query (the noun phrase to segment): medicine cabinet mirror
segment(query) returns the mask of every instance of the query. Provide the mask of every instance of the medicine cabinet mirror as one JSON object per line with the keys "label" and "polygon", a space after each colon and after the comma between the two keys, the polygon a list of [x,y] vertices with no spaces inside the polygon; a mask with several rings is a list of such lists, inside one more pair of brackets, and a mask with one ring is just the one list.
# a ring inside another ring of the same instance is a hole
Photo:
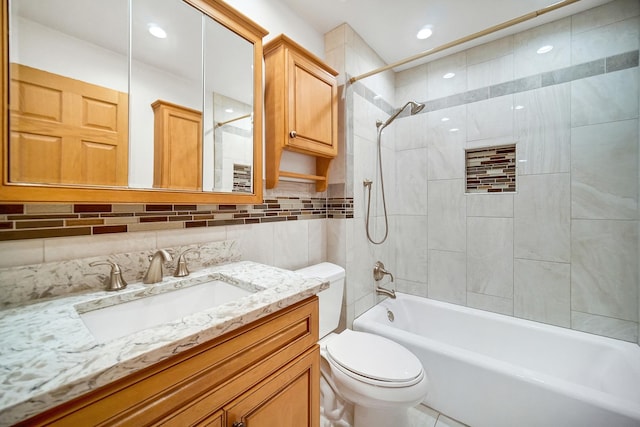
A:
{"label": "medicine cabinet mirror", "polygon": [[262,202],[262,38],[267,32],[220,0],[5,0],[2,7],[3,39],[3,181],[0,190],[0,201],[15,202],[100,202],[249,203]]}

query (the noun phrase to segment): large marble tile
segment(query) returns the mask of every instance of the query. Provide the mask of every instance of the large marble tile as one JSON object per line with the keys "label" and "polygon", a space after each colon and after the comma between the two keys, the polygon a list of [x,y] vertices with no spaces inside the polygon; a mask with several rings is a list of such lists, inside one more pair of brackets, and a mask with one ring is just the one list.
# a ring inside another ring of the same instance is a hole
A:
{"label": "large marble tile", "polygon": [[467,105],[467,141],[487,140],[492,139],[503,138],[512,139],[514,135],[514,125],[513,116],[514,112],[513,95],[508,95],[470,104]]}
{"label": "large marble tile", "polygon": [[638,119],[630,120],[579,127],[572,130],[572,171],[571,178],[572,217],[576,218],[593,219],[638,219]]}
{"label": "large marble tile", "polygon": [[636,322],[638,321],[638,230],[636,221],[584,220],[572,220],[572,255],[571,260],[572,310]]}
{"label": "large marble tile", "polygon": [[575,35],[586,31],[590,31],[596,28],[602,27],[636,16],[640,15],[640,3],[636,0],[615,0],[572,16],[572,33]]}
{"label": "large marble tile", "polygon": [[451,252],[447,251],[429,250],[429,266],[428,297],[434,299],[462,305],[466,305],[466,254],[463,252]]}
{"label": "large marble tile", "polygon": [[284,221],[274,223],[274,266],[292,270],[298,269],[308,265],[309,255],[309,221]]}
{"label": "large marble tile", "polygon": [[468,90],[472,90],[480,88],[494,85],[513,80],[514,74],[514,61],[513,54],[508,54],[503,56],[468,66],[467,73],[467,84]]}
{"label": "large marble tile", "polygon": [[474,65],[487,62],[513,54],[514,44],[513,36],[507,36],[497,40],[482,44],[478,46],[466,50],[467,65],[470,67]]}
{"label": "large marble tile", "polygon": [[428,196],[428,249],[434,249],[464,252],[466,248],[466,199],[464,193],[463,180],[452,180],[429,181]]}
{"label": "large marble tile", "polygon": [[423,297],[427,298],[428,294],[427,283],[426,278],[422,281],[412,281],[401,279],[396,279],[393,285],[396,291],[412,295]]}
{"label": "large marble tile", "polygon": [[[571,29],[571,18],[565,18],[547,24],[541,25],[529,30],[514,35],[515,66],[514,75],[517,78],[566,67],[570,65]],[[550,45],[554,47],[550,52],[543,54],[538,54],[537,51],[540,47]]]}
{"label": "large marble tile", "polygon": [[464,151],[466,140],[466,106],[460,106],[431,112],[427,114],[428,118],[428,178],[432,180],[453,179],[462,179],[465,175],[465,155]]}
{"label": "large marble tile", "polygon": [[572,127],[577,127],[600,123],[637,118],[639,101],[638,92],[638,67],[623,70],[574,81],[571,84],[571,121]]}
{"label": "large marble tile", "polygon": [[227,235],[229,239],[237,241],[243,260],[247,260],[269,265],[274,265],[274,245],[275,237],[274,233],[275,223],[266,223],[264,224],[256,224],[229,226],[227,231]]}
{"label": "large marble tile", "polygon": [[637,16],[629,19],[575,34],[572,39],[572,64],[579,64],[639,49],[640,26],[640,20]]}
{"label": "large marble tile", "polygon": [[637,342],[638,338],[638,323],[634,322],[617,319],[609,317],[595,315],[576,311],[571,312],[572,329],[578,330],[599,335],[632,342]]}
{"label": "large marble tile", "polygon": [[426,147],[429,139],[429,136],[427,124],[427,114],[418,114],[413,116],[403,117],[398,119],[390,126],[393,126],[395,149],[398,150],[406,150]]}
{"label": "large marble tile", "polygon": [[[455,94],[467,91],[466,66],[466,56],[464,52],[460,52],[428,63],[428,89],[429,99],[436,99]],[[448,73],[455,73],[454,77],[445,79],[443,76]]]}
{"label": "large marble tile", "polygon": [[466,196],[467,216],[490,217],[498,217],[513,218],[514,214],[514,195],[506,193],[496,194],[468,193]]}
{"label": "large marble tile", "polygon": [[428,86],[427,79],[428,75],[427,64],[423,64],[395,73],[395,105],[404,105],[407,101],[412,100],[421,102],[428,99]]}
{"label": "large marble tile", "polygon": [[44,239],[30,239],[32,240],[8,241],[0,242],[0,268],[20,266],[34,264],[39,264],[44,262]]}
{"label": "large marble tile", "polygon": [[518,317],[564,327],[570,327],[571,323],[570,290],[570,265],[566,263],[557,263],[515,259],[514,264],[514,315]]}
{"label": "large marble tile", "polygon": [[506,315],[513,315],[513,298],[505,298],[496,296],[481,294],[473,292],[467,292],[467,306],[469,307]]}
{"label": "large marble tile", "polygon": [[549,174],[547,175],[528,175],[518,177],[518,193],[515,197],[514,211],[515,257],[530,259],[560,262],[570,262],[570,179],[569,174]]}
{"label": "large marble tile", "polygon": [[307,261],[308,265],[313,265],[325,261],[327,258],[327,220],[321,219],[319,220],[310,220],[306,221],[308,224],[308,259]]}
{"label": "large marble tile", "polygon": [[347,265],[347,236],[346,231],[348,220],[342,219],[335,219],[331,218],[326,220],[326,228],[327,232],[326,241],[326,249],[327,261],[334,263],[343,267]]}
{"label": "large marble tile", "polygon": [[397,218],[394,229],[396,242],[398,243],[395,247],[396,254],[395,255],[396,270],[394,273],[396,277],[411,281],[422,282],[426,281],[427,275],[427,216],[402,216]]}
{"label": "large marble tile", "polygon": [[379,184],[376,147],[375,143],[355,135],[354,140],[354,158],[353,173],[354,181],[353,185],[354,203],[354,217],[358,218],[362,218],[366,213],[369,194],[367,190],[362,184],[365,179],[374,182],[371,189],[372,199],[372,205],[375,209],[376,204],[373,204],[374,199],[377,200],[377,195],[380,191]]}
{"label": "large marble tile", "polygon": [[513,219],[507,218],[488,218],[470,217],[467,221],[467,290],[475,293],[496,296],[509,299],[513,298]]}
{"label": "large marble tile", "polygon": [[570,109],[570,84],[561,84],[530,91],[514,94],[514,103],[515,135],[517,142],[518,175],[568,172],[570,167],[570,144],[571,140]]}
{"label": "large marble tile", "polygon": [[390,210],[395,214],[404,215],[425,215],[427,211],[427,148],[399,151],[395,154],[396,162],[396,173],[393,209]]}

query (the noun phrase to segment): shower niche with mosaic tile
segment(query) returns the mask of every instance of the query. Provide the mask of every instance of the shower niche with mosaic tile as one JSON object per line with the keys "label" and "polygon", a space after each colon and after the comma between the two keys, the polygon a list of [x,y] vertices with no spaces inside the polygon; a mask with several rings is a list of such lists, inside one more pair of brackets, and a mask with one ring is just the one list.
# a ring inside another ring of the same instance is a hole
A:
{"label": "shower niche with mosaic tile", "polygon": [[465,150],[466,185],[466,193],[504,193],[516,191],[516,147],[514,143],[509,145],[505,145]]}

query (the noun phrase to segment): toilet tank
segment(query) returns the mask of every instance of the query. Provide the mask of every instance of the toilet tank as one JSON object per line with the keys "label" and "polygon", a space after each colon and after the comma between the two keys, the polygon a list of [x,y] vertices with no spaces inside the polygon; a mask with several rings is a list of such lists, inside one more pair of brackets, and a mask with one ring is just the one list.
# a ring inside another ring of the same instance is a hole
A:
{"label": "toilet tank", "polygon": [[321,280],[330,282],[330,288],[318,293],[319,301],[319,333],[320,339],[336,329],[339,323],[344,289],[345,270],[341,267],[332,263],[324,262],[295,271],[308,278],[317,278]]}

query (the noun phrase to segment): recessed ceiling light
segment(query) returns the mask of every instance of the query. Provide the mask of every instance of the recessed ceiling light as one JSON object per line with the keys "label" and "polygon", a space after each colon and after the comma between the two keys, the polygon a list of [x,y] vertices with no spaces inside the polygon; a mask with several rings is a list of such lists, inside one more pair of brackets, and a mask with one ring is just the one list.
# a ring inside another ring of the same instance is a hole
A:
{"label": "recessed ceiling light", "polygon": [[523,105],[517,105],[513,108],[516,110],[521,110],[525,108]]}
{"label": "recessed ceiling light", "polygon": [[224,110],[226,111],[225,112],[229,113],[233,113],[234,110],[232,108],[228,108]]}
{"label": "recessed ceiling light", "polygon": [[454,77],[455,75],[455,73],[451,72],[444,74],[443,77],[445,79],[449,79]]}
{"label": "recessed ceiling light", "polygon": [[459,130],[459,128],[452,128],[448,131],[453,132],[458,132]]}
{"label": "recessed ceiling light", "polygon": [[443,122],[446,122],[450,120],[448,117],[444,117],[440,120]]}
{"label": "recessed ceiling light", "polygon": [[163,39],[167,37],[167,35],[166,31],[156,24],[148,24],[148,31],[155,37]]}
{"label": "recessed ceiling light", "polygon": [[539,54],[542,54],[550,52],[553,48],[553,46],[551,45],[546,45],[541,47],[537,50],[538,55]]}
{"label": "recessed ceiling light", "polygon": [[416,36],[419,39],[423,40],[429,38],[433,33],[431,26],[423,26],[418,32]]}

